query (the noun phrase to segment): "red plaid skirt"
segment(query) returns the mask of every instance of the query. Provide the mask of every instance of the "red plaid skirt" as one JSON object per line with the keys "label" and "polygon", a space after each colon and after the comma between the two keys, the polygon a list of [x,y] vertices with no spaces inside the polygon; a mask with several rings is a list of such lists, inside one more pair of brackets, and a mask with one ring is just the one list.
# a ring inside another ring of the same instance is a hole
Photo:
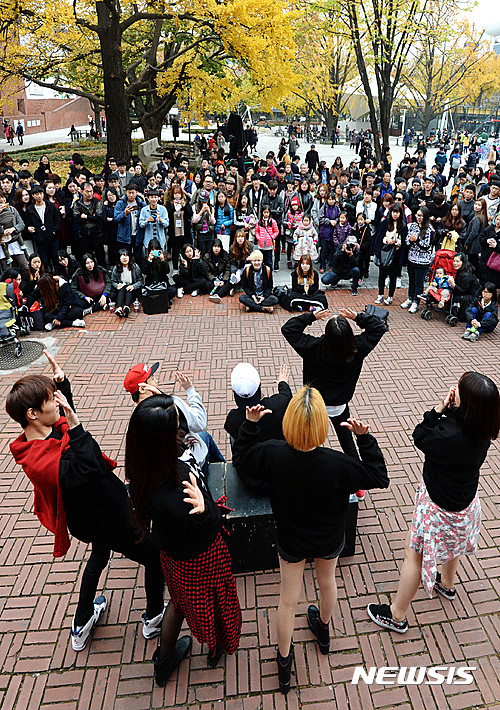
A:
{"label": "red plaid skirt", "polygon": [[161,563],[166,582],[175,611],[183,614],[195,638],[201,643],[206,643],[212,652],[218,645],[223,647],[228,655],[234,653],[238,648],[242,622],[242,617],[234,578],[231,572],[231,560],[227,546],[220,532],[213,543],[205,552],[190,560],[176,560],[161,551]]}

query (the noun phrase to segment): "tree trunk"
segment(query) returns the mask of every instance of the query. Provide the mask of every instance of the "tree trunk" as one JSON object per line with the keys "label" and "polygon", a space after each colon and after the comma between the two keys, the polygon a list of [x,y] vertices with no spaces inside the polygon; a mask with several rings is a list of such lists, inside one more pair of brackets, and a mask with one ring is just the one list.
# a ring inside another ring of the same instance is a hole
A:
{"label": "tree trunk", "polygon": [[125,73],[122,60],[121,35],[119,16],[111,11],[105,2],[101,0],[96,3],[103,74],[107,135],[107,153],[118,159],[128,160],[132,157],[131,125],[129,114],[129,103],[125,90]]}

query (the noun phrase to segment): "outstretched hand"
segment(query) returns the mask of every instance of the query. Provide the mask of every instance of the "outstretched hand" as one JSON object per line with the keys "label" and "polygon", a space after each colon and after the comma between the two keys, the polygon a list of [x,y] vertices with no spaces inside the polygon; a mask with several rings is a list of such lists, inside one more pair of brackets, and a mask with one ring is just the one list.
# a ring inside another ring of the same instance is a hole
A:
{"label": "outstretched hand", "polygon": [[288,383],[290,376],[290,367],[287,365],[281,365],[279,370],[278,379],[274,381],[276,384],[282,381],[286,382]]}
{"label": "outstretched hand", "polygon": [[63,371],[61,367],[57,362],[52,354],[46,349],[43,352],[43,353],[47,359],[52,369],[53,379],[57,382],[62,382],[65,376]]}
{"label": "outstretched hand", "polygon": [[76,428],[80,424],[78,417],[74,411],[71,407],[67,399],[64,395],[59,389],[54,392],[54,398],[58,405],[63,409],[66,420],[70,429]]}
{"label": "outstretched hand", "polygon": [[191,380],[188,376],[183,373],[176,371],[174,375],[174,376],[176,380],[184,390],[190,389],[193,385],[193,384]]}
{"label": "outstretched hand", "polygon": [[436,405],[435,409],[437,413],[443,413],[446,409],[451,408],[455,406],[455,396],[456,388],[452,386],[445,397],[440,397],[440,404]]}
{"label": "outstretched hand", "polygon": [[346,422],[341,422],[341,426],[345,427],[350,431],[357,436],[360,436],[369,433],[369,425],[364,424],[361,420],[358,420],[353,418],[349,418]]}
{"label": "outstretched hand", "polygon": [[255,423],[258,423],[264,416],[268,414],[272,414],[272,410],[266,409],[261,405],[259,404],[252,407],[246,407],[246,419]]}
{"label": "outstretched hand", "polygon": [[193,473],[189,473],[191,482],[184,481],[184,487],[183,492],[187,497],[183,499],[183,501],[193,506],[193,510],[189,512],[190,515],[203,513],[205,509],[205,503],[203,495],[197,484],[196,478]]}
{"label": "outstretched hand", "polygon": [[321,309],[323,310],[318,310],[314,312],[314,316],[316,320],[324,319],[330,317],[331,314],[329,309]]}

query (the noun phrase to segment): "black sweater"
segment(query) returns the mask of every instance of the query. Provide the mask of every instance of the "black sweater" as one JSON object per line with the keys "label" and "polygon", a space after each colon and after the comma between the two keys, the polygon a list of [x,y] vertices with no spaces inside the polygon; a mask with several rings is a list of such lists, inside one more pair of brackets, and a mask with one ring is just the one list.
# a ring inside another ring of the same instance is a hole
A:
{"label": "black sweater", "polygon": [[320,291],[319,284],[319,276],[317,271],[313,270],[314,279],[313,283],[309,284],[308,294],[305,293],[304,282],[299,284],[299,279],[296,269],[291,273],[292,291],[302,296],[306,295],[311,296],[319,291]]}
{"label": "black sweater", "polygon": [[[62,454],[59,469],[59,476],[68,529],[73,536],[84,542],[97,541],[114,549],[119,549],[127,534],[127,542],[132,538],[132,512],[129,498],[124,484],[106,464],[98,444],[88,432],[81,425],[69,430],[69,448]],[[73,405],[70,382],[66,379],[61,383],[56,383],[58,388]]]}
{"label": "black sweater", "polygon": [[[269,397],[265,397],[259,402],[263,407],[272,411],[272,414],[266,415],[265,420],[265,425],[261,425],[260,432],[261,436],[260,441],[266,441],[272,439],[283,439],[282,424],[283,417],[289,403],[292,398],[292,394],[289,384],[281,380],[278,384],[278,393]],[[246,411],[238,407],[228,413],[224,426],[225,429],[234,440],[238,435],[239,430],[244,421],[246,421]]]}
{"label": "black sweater", "polygon": [[282,334],[291,346],[303,358],[303,383],[316,387],[320,392],[327,406],[336,406],[348,403],[353,395],[362,369],[364,358],[373,350],[387,330],[386,324],[378,318],[361,313],[356,316],[355,323],[366,331],[355,336],[356,351],[351,361],[338,365],[324,358],[321,351],[324,336],[316,337],[304,333],[305,328],[316,321],[314,313],[307,313],[290,319],[281,327]]}
{"label": "black sweater", "polygon": [[433,409],[424,414],[423,421],[417,425],[413,433],[414,445],[425,454],[423,473],[423,479],[431,500],[442,509],[449,511],[461,511],[468,507],[476,495],[479,478],[479,470],[485,459],[490,443],[465,435],[457,423],[454,410],[448,410],[442,416]]}
{"label": "black sweater", "polygon": [[[191,504],[184,502],[183,484],[173,488],[166,484],[159,485],[153,492],[150,503],[150,511],[152,522],[152,540],[159,548],[175,559],[183,560],[193,558],[207,550],[212,543],[222,527],[222,516],[219,508],[213,500],[209,490],[204,484],[203,480],[198,475],[198,484],[203,494],[205,503],[205,511],[200,514],[189,514],[193,509]],[[188,464],[179,460],[179,473],[181,481],[190,480],[189,474],[192,470]]]}
{"label": "black sweater", "polygon": [[302,558],[327,556],[339,549],[344,538],[346,514],[349,502],[349,495],[361,489],[388,488],[389,480],[383,456],[374,437],[369,434],[358,437],[357,441],[362,461],[355,460],[340,452],[321,447],[309,452],[302,452],[293,448],[285,441],[270,441],[259,444],[260,427],[265,426],[265,418],[257,424],[247,421],[241,426],[233,451],[234,461],[237,468],[253,472],[254,479],[267,482],[270,501],[277,527],[278,544],[285,553]]}

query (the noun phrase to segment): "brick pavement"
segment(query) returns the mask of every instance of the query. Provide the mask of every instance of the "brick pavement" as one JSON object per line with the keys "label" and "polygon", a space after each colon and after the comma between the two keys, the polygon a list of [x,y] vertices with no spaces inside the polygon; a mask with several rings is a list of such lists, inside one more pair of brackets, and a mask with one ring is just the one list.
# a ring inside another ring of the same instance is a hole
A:
{"label": "brick pavement", "polygon": [[[461,710],[467,708],[500,708],[500,561],[499,482],[500,448],[495,442],[482,471],[480,490],[484,517],[479,553],[460,565],[457,601],[427,599],[420,590],[409,614],[410,631],[397,637],[379,629],[366,618],[365,607],[372,600],[386,601],[395,590],[415,488],[421,474],[421,456],[412,446],[411,431],[423,411],[467,369],[476,369],[499,379],[498,335],[485,336],[477,343],[464,343],[460,338],[461,328],[450,329],[439,315],[428,323],[399,309],[404,292],[400,290],[391,309],[391,330],[366,362],[351,411],[369,422],[386,455],[391,479],[390,489],[370,494],[360,508],[356,556],[341,560],[338,571],[339,605],[330,657],[320,656],[305,619],[307,603],[317,600],[317,587],[310,567],[306,567],[305,588],[296,620],[293,687],[286,701],[276,690],[275,619],[279,587],[277,571],[237,576],[244,623],[240,650],[214,670],[206,668],[205,650],[195,641],[192,655],[163,690],[153,686],[151,658],[155,643],[143,640],[139,620],[144,607],[143,579],[136,565],[114,555],[102,583],[110,603],[89,647],[77,655],[70,648],[68,633],[77,598],[78,581],[87,553],[86,545],[74,541],[64,561],[52,561],[52,536],[42,530],[32,512],[31,487],[10,456],[7,443],[19,432],[2,411],[0,418],[0,700],[1,709],[122,710],[188,706],[196,710],[368,709],[377,708]],[[68,330],[55,334],[59,360],[72,381],[79,415],[109,455],[123,463],[124,433],[132,406],[122,387],[123,374],[133,362],[161,360],[160,381],[170,383],[175,367],[191,372],[209,410],[209,429],[227,454],[229,442],[221,427],[232,399],[228,385],[230,369],[243,357],[259,367],[265,390],[270,390],[280,362],[290,362],[295,388],[301,384],[301,363],[281,337],[279,328],[289,315],[279,309],[272,315],[241,314],[235,298],[216,305],[203,298],[185,298],[168,315],[147,317],[141,313],[124,322],[107,313],[88,317],[88,331]],[[456,661],[477,666],[472,686],[371,686],[350,684],[354,666],[456,665]],[[344,289],[327,294],[333,308],[348,305],[361,309],[377,294],[363,288],[356,300]],[[1,401],[19,373],[5,375],[0,382]],[[34,363],[29,372],[49,371]],[[322,325],[317,323],[310,331],[319,333]]]}

